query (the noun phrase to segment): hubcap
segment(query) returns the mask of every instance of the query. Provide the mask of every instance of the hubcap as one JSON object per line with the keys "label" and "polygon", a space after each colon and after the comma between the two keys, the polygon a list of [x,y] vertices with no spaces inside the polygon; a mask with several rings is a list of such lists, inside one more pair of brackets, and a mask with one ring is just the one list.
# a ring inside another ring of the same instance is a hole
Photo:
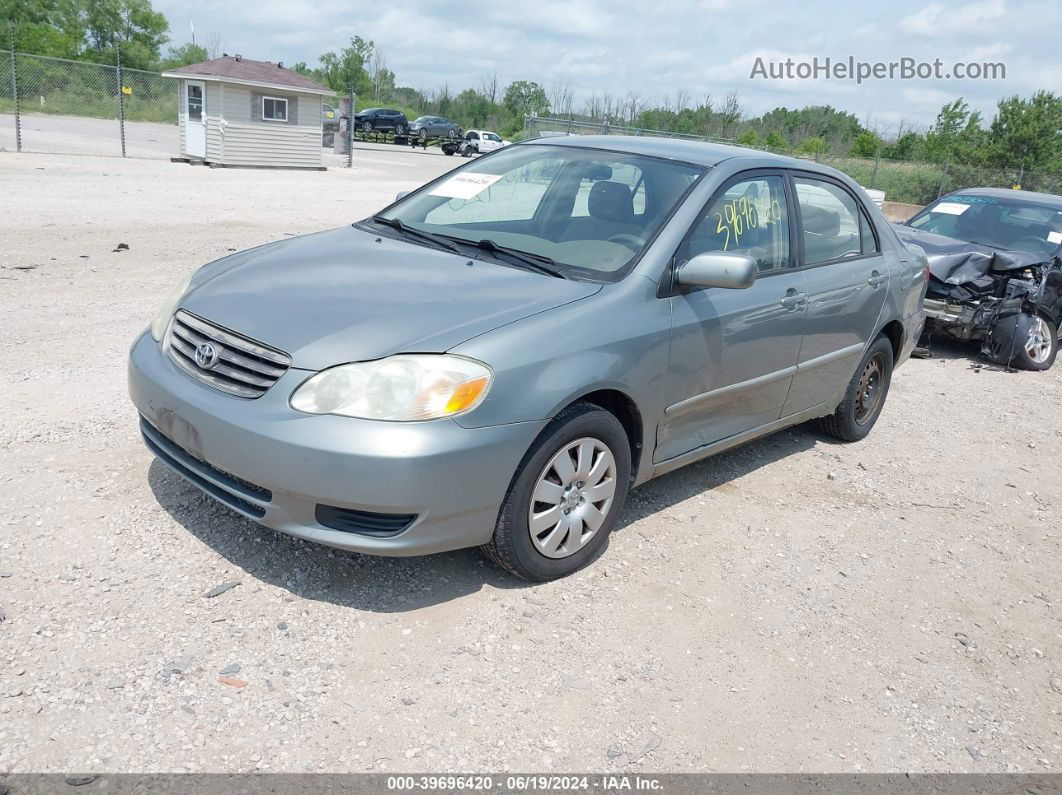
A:
{"label": "hubcap", "polygon": [[536,481],[529,508],[528,523],[531,539],[538,551],[549,558],[564,558],[576,553],[586,545],[600,530],[612,506],[616,490],[616,464],[611,450],[600,440],[587,437],[570,442],[554,455],[546,465]]}
{"label": "hubcap", "polygon": [[873,416],[881,401],[883,388],[883,379],[885,368],[883,353],[876,353],[866,365],[862,373],[858,384],[855,405],[855,419],[858,424],[863,425]]}
{"label": "hubcap", "polygon": [[1048,360],[1052,344],[1048,327],[1042,318],[1036,317],[1029,331],[1025,346],[1026,353],[1036,364],[1043,364]]}

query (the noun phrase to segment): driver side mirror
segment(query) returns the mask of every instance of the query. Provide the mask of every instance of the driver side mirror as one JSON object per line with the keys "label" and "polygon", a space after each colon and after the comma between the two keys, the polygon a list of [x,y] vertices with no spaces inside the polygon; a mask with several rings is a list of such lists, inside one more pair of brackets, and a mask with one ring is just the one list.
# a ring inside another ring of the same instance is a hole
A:
{"label": "driver side mirror", "polygon": [[715,287],[731,289],[741,289],[750,287],[755,281],[758,271],[757,263],[753,258],[745,255],[716,252],[709,252],[694,256],[680,267],[677,274],[678,283],[683,286],[692,287]]}

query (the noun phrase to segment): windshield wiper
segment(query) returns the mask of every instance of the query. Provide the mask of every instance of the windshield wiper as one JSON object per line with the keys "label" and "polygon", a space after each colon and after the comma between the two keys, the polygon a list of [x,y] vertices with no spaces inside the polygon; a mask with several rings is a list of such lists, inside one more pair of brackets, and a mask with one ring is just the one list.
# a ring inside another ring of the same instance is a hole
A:
{"label": "windshield wiper", "polygon": [[372,221],[392,228],[408,236],[417,238],[449,251],[460,254],[460,249],[443,236],[424,231],[407,225],[397,218],[388,218],[378,215],[372,217]]}
{"label": "windshield wiper", "polygon": [[450,238],[460,242],[492,253],[506,255],[528,269],[558,278],[564,279],[568,278],[563,272],[555,267],[556,261],[550,257],[501,245],[491,239],[484,239],[477,241],[466,240],[459,238]]}

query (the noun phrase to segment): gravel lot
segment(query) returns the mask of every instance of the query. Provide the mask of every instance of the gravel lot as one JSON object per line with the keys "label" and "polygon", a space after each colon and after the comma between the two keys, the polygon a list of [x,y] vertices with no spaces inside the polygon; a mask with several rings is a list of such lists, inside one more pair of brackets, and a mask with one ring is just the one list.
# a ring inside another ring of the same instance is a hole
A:
{"label": "gravel lot", "polygon": [[154,160],[0,154],[0,387],[0,771],[426,771],[459,770],[788,771],[1058,771],[1062,766],[1062,548],[1059,531],[1062,365],[1043,375],[971,366],[973,350],[953,345],[899,370],[880,424],[865,443],[842,447],[801,426],[638,488],[604,558],[572,578],[541,586],[514,581],[470,551],[418,559],[376,559],[338,552],[274,534],[222,508],[155,462],[143,446],[125,388],[125,352],[179,274],[228,251],[346,223],[461,160],[381,148],[358,151],[359,168],[318,173],[204,169]]}

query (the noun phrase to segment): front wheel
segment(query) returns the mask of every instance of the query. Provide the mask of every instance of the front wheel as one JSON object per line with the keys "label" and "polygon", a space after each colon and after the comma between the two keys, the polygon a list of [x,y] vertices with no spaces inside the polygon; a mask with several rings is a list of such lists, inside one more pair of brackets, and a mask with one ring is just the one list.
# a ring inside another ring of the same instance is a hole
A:
{"label": "front wheel", "polygon": [[493,538],[484,548],[489,557],[516,576],[535,581],[547,581],[571,574],[596,556],[606,544],[625,503],[631,472],[630,446],[623,427],[614,415],[590,403],[575,403],[556,416],[535,441],[518,468],[501,509]]}
{"label": "front wheel", "polygon": [[368,133],[373,132],[374,128],[372,122],[366,121],[361,124],[361,128],[363,132]]}
{"label": "front wheel", "polygon": [[846,442],[859,441],[867,436],[879,417],[889,390],[894,363],[892,344],[885,336],[879,336],[870,346],[850,382],[842,400],[833,414],[821,419],[821,427],[829,435]]}
{"label": "front wheel", "polygon": [[1058,348],[1058,334],[1054,324],[1039,315],[1020,315],[1021,327],[1025,335],[1018,340],[1017,351],[1011,364],[1017,368],[1034,371],[1044,371],[1052,366],[1056,357]]}
{"label": "front wheel", "polygon": [[404,135],[406,131],[404,126],[401,124],[397,124],[394,129],[394,134],[399,137]]}

